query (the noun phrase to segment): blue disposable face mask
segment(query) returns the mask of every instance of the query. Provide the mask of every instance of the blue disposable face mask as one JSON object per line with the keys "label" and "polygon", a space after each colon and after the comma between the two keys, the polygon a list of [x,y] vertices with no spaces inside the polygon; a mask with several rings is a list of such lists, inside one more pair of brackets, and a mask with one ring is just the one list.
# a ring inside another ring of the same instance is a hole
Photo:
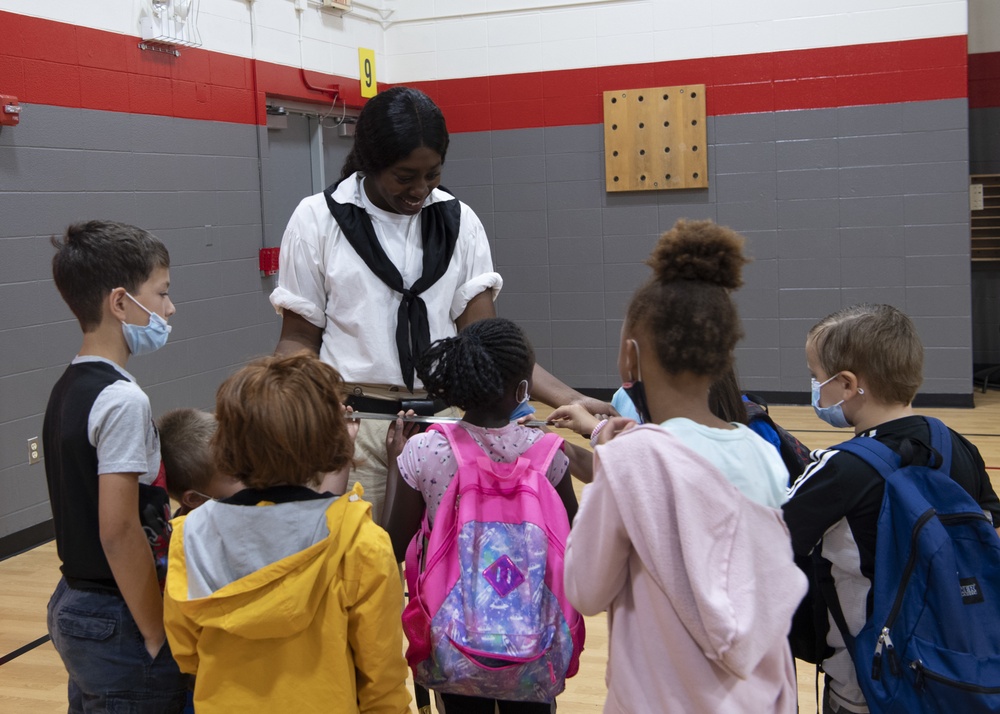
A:
{"label": "blue disposable face mask", "polygon": [[150,311],[142,305],[132,296],[126,292],[126,296],[142,309],[149,314],[150,318],[148,324],[143,326],[122,322],[123,333],[128,347],[133,357],[151,353],[161,348],[166,344],[171,328],[163,317]]}
{"label": "blue disposable face mask", "polygon": [[844,415],[842,407],[844,400],[828,407],[820,407],[820,393],[822,387],[837,377],[839,375],[835,375],[821,383],[814,378],[811,379],[812,396],[811,401],[812,405],[817,416],[825,422],[836,428],[845,428],[851,426]]}
{"label": "blue disposable face mask", "polygon": [[524,393],[524,397],[520,399],[517,407],[512,412],[509,417],[510,421],[517,421],[517,420],[535,413],[536,409],[528,403],[530,399],[528,392],[528,384],[527,380],[522,380],[517,387],[519,392],[523,384]]}

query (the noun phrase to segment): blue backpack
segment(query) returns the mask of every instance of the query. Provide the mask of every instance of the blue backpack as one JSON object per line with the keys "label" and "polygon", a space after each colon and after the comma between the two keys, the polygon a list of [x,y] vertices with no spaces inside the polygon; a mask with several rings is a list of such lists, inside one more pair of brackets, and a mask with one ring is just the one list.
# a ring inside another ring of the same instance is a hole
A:
{"label": "blue backpack", "polygon": [[836,618],[852,654],[859,681],[872,714],[914,712],[1000,712],[1000,540],[992,524],[976,501],[950,475],[952,439],[949,429],[937,419],[926,418],[931,431],[932,464],[926,465],[903,464],[900,454],[873,438],[858,437],[832,448],[854,454],[876,469],[885,480],[885,491],[878,520],[872,614],[856,638],[849,637],[841,617]]}

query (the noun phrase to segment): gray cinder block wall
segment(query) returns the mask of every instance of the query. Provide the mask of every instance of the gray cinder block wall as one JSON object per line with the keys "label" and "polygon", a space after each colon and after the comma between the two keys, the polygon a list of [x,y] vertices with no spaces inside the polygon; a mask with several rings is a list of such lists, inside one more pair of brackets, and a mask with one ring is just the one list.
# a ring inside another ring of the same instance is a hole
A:
{"label": "gray cinder block wall", "polygon": [[621,384],[616,365],[621,320],[633,290],[649,274],[644,262],[659,234],[680,218],[710,218],[745,234],[753,261],[745,270],[745,285],[737,295],[746,334],[738,349],[738,368],[743,387],[802,402],[809,386],[802,345],[808,328],[833,310],[861,301],[891,302],[912,315],[926,346],[925,395],[936,395],[939,403],[970,404],[972,354],[968,201],[968,112],[966,100],[939,101],[708,117],[709,189],[616,194],[604,192],[603,127],[588,125],[455,134],[445,170],[445,183],[477,211],[494,240],[496,265],[506,280],[498,311],[526,326],[542,363],[572,385],[610,389]]}

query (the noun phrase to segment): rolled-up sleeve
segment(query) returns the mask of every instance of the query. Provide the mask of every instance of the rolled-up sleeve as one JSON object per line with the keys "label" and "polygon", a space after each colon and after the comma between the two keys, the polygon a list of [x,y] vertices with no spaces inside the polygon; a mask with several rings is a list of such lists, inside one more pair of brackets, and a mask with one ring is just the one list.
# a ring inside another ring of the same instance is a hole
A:
{"label": "rolled-up sleeve", "polygon": [[465,204],[462,204],[461,226],[463,247],[465,251],[464,282],[455,293],[450,310],[450,317],[454,321],[463,313],[470,300],[486,290],[490,290],[495,301],[503,286],[503,278],[494,269],[489,243],[484,227],[475,212]]}
{"label": "rolled-up sleeve", "polygon": [[319,226],[309,219],[309,208],[302,202],[292,215],[282,239],[279,257],[278,285],[270,295],[270,301],[278,313],[289,310],[301,316],[317,327],[325,328],[327,295],[324,267],[320,245],[321,238]]}

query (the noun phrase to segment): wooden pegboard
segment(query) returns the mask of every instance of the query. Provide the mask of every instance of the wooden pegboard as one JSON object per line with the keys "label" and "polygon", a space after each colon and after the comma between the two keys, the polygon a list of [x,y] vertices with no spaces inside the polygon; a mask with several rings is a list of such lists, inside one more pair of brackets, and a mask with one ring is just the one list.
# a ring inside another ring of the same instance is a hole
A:
{"label": "wooden pegboard", "polygon": [[705,85],[680,86],[604,91],[604,123],[606,186],[608,192],[698,188],[708,187],[705,99]]}

